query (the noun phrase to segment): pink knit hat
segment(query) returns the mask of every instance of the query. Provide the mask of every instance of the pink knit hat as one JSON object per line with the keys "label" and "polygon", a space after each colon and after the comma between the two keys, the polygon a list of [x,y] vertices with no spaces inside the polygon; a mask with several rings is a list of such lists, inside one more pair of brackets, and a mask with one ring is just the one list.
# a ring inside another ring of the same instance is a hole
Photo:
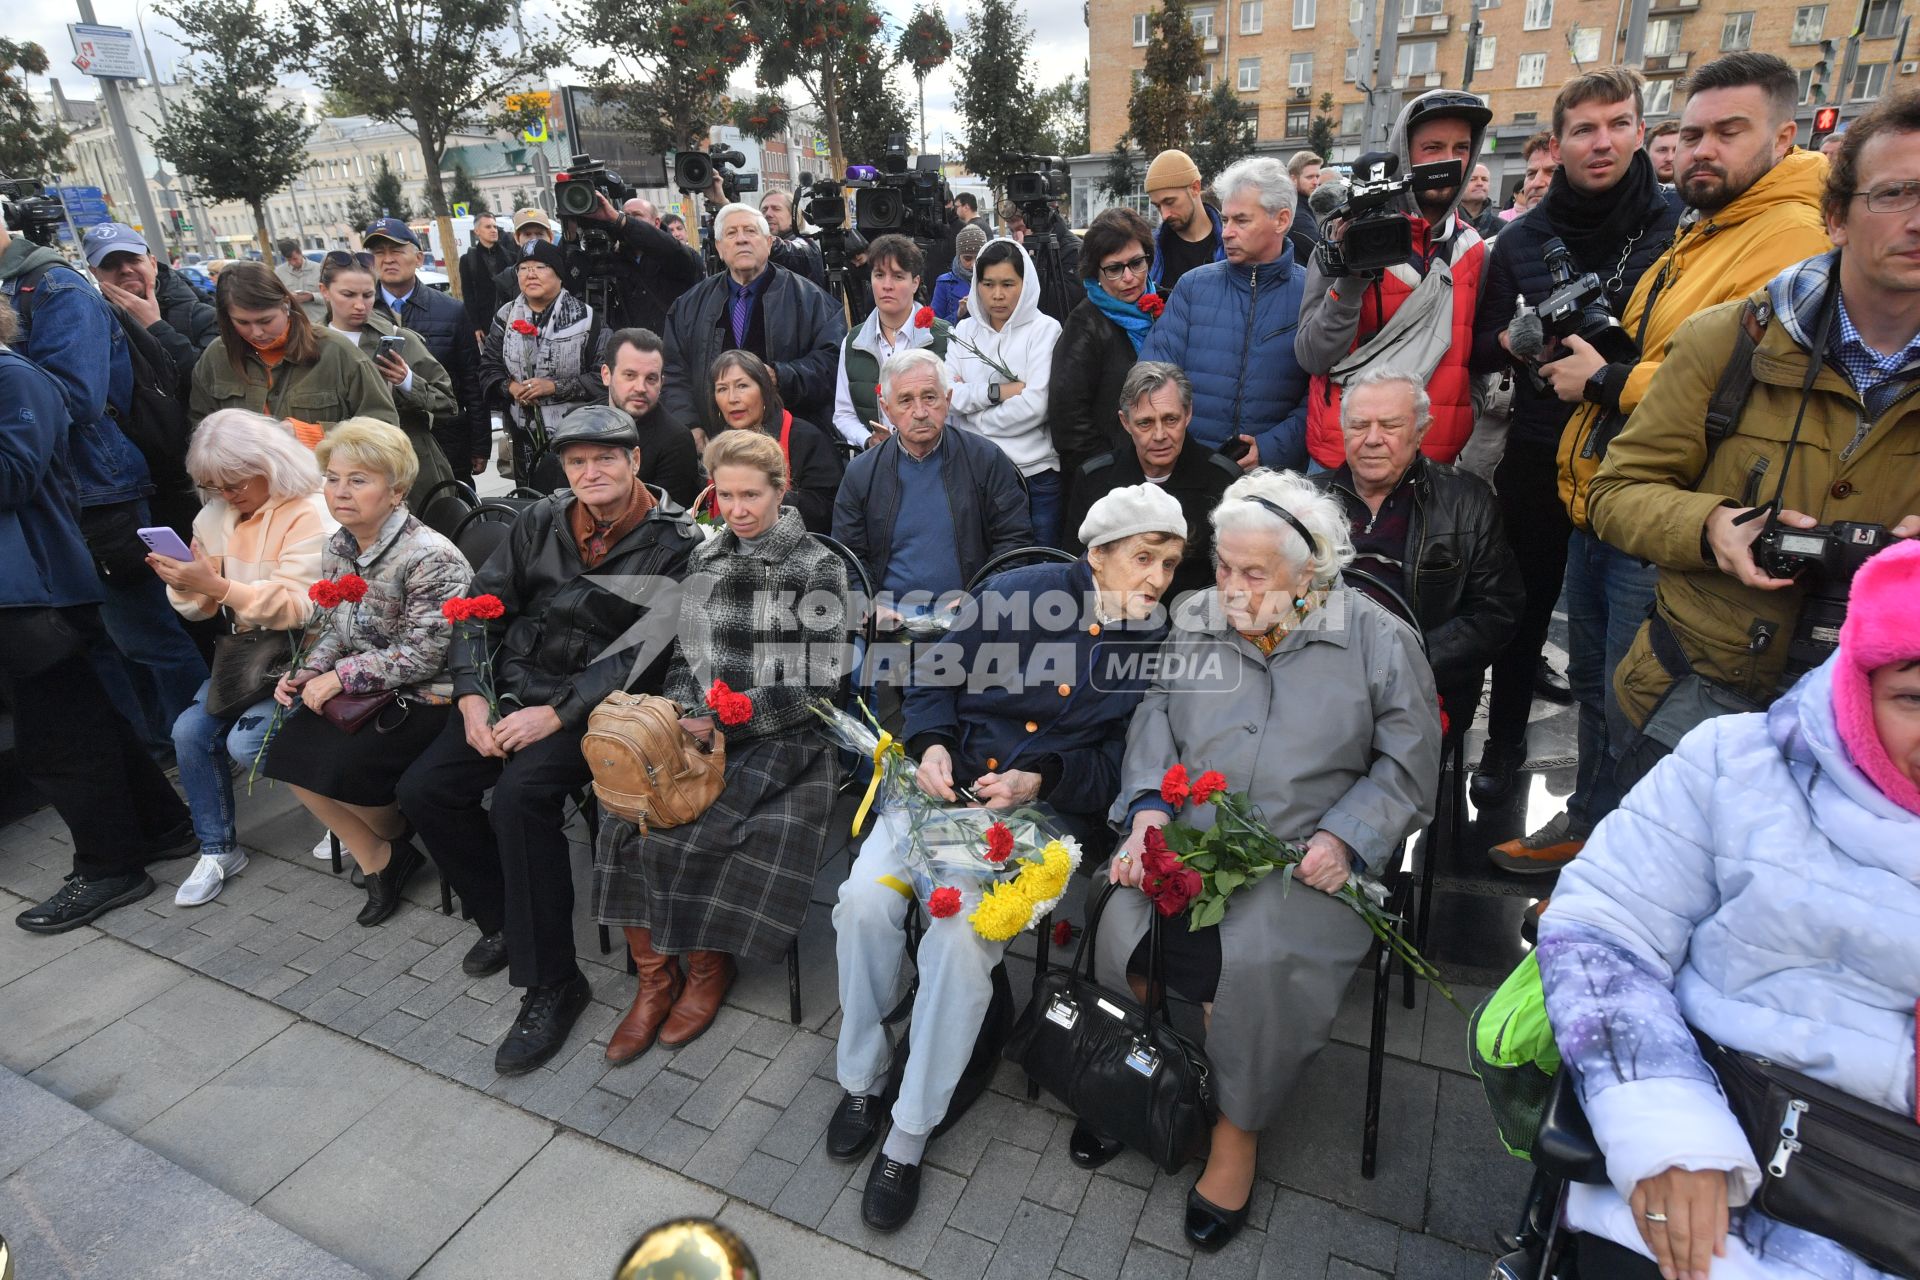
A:
{"label": "pink knit hat", "polygon": [[1899,770],[1888,754],[1875,726],[1870,683],[1871,672],[1890,663],[1920,660],[1920,539],[1903,539],[1870,558],[1857,572],[1850,590],[1847,618],[1841,629],[1837,660],[1832,674],[1833,706],[1838,731],[1852,760],[1887,798],[1909,811],[1920,815],[1920,789]]}

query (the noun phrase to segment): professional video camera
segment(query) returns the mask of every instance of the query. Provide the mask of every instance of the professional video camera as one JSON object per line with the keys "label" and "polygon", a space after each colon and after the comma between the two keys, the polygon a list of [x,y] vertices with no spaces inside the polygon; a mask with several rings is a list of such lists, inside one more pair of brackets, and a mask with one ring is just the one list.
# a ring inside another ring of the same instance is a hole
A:
{"label": "professional video camera", "polygon": [[1569,250],[1559,238],[1551,238],[1544,247],[1544,259],[1552,277],[1553,291],[1536,307],[1544,334],[1561,339],[1576,335],[1589,342],[1607,363],[1633,363],[1639,359],[1639,348],[1606,305],[1604,287],[1597,273],[1580,273]]}
{"label": "professional video camera", "polygon": [[1406,213],[1387,207],[1400,194],[1457,187],[1463,179],[1460,162],[1448,160],[1416,165],[1404,176],[1395,177],[1399,164],[1398,156],[1375,152],[1361,157],[1353,166],[1354,176],[1351,181],[1335,177],[1322,182],[1309,199],[1309,208],[1322,223],[1337,218],[1346,224],[1339,243],[1327,237],[1318,248],[1323,270],[1331,277],[1378,271],[1405,261],[1412,249],[1412,228]]}
{"label": "professional video camera", "polygon": [[62,201],[56,197],[41,195],[41,184],[31,179],[13,179],[0,176],[0,202],[4,202],[4,221],[8,230],[42,246],[51,246],[57,237],[58,229],[66,223],[66,215]]}
{"label": "professional video camera", "polygon": [[716,172],[720,176],[724,195],[728,202],[737,202],[742,192],[759,191],[759,173],[738,173],[738,168],[748,162],[743,152],[729,148],[725,143],[714,143],[708,151],[687,150],[676,153],[674,168],[674,181],[679,190],[687,194],[703,194],[711,188]]}
{"label": "professional video camera", "polygon": [[1776,504],[1751,549],[1757,568],[1774,578],[1803,578],[1806,591],[1789,645],[1787,673],[1790,680],[1825,661],[1838,645],[1853,576],[1861,566],[1893,540],[1890,531],[1882,525],[1860,522],[1838,522],[1805,530],[1779,523]]}
{"label": "professional video camera", "polygon": [[856,192],[855,227],[868,240],[882,234],[899,233],[927,243],[937,240],[947,231],[947,186],[939,170],[939,157],[922,155],[915,167],[904,133],[889,134],[886,151],[879,165],[852,165],[847,171],[844,186]]}
{"label": "professional video camera", "polygon": [[1031,168],[1009,175],[1007,182],[1007,199],[1020,210],[1029,227],[1043,228],[1049,224],[1054,213],[1053,201],[1068,196],[1069,184],[1063,159],[1051,156],[1025,156],[1020,159]]}
{"label": "professional video camera", "polygon": [[603,315],[624,316],[620,258],[614,225],[590,216],[597,209],[599,197],[604,194],[616,210],[638,191],[585,152],[574,154],[572,166],[554,177],[555,207],[561,215],[562,232],[558,242],[567,259],[564,275],[567,288]]}

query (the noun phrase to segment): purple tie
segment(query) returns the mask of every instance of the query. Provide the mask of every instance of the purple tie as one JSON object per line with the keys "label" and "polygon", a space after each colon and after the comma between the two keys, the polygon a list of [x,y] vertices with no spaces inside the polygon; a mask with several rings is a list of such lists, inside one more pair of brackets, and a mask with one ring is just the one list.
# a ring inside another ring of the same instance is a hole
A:
{"label": "purple tie", "polygon": [[753,298],[751,288],[736,285],[731,317],[734,337],[736,346],[742,346],[749,328]]}

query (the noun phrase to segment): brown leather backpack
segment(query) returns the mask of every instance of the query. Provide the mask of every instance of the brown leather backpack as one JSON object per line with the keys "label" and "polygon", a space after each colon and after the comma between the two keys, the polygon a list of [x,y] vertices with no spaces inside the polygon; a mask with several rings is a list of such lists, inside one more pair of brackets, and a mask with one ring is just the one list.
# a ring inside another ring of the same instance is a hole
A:
{"label": "brown leather backpack", "polygon": [[713,747],[705,748],[681,726],[678,705],[660,696],[616,691],[605,698],[591,713],[580,747],[593,775],[593,787],[603,809],[646,830],[678,826],[696,819],[712,805],[724,785],[725,741],[717,726],[713,731]]}

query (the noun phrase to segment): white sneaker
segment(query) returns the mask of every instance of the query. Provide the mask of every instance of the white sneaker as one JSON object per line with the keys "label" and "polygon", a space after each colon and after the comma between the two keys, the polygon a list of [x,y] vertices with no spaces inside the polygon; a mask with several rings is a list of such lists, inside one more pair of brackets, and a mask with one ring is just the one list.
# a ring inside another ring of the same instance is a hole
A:
{"label": "white sneaker", "polygon": [[311,852],[311,856],[320,860],[331,861],[333,857],[333,838],[330,833],[322,836]]}
{"label": "white sneaker", "polygon": [[199,906],[211,901],[218,896],[225,881],[240,872],[248,863],[248,855],[243,851],[238,850],[225,854],[202,854],[192,874],[181,884],[174,901],[180,906]]}

